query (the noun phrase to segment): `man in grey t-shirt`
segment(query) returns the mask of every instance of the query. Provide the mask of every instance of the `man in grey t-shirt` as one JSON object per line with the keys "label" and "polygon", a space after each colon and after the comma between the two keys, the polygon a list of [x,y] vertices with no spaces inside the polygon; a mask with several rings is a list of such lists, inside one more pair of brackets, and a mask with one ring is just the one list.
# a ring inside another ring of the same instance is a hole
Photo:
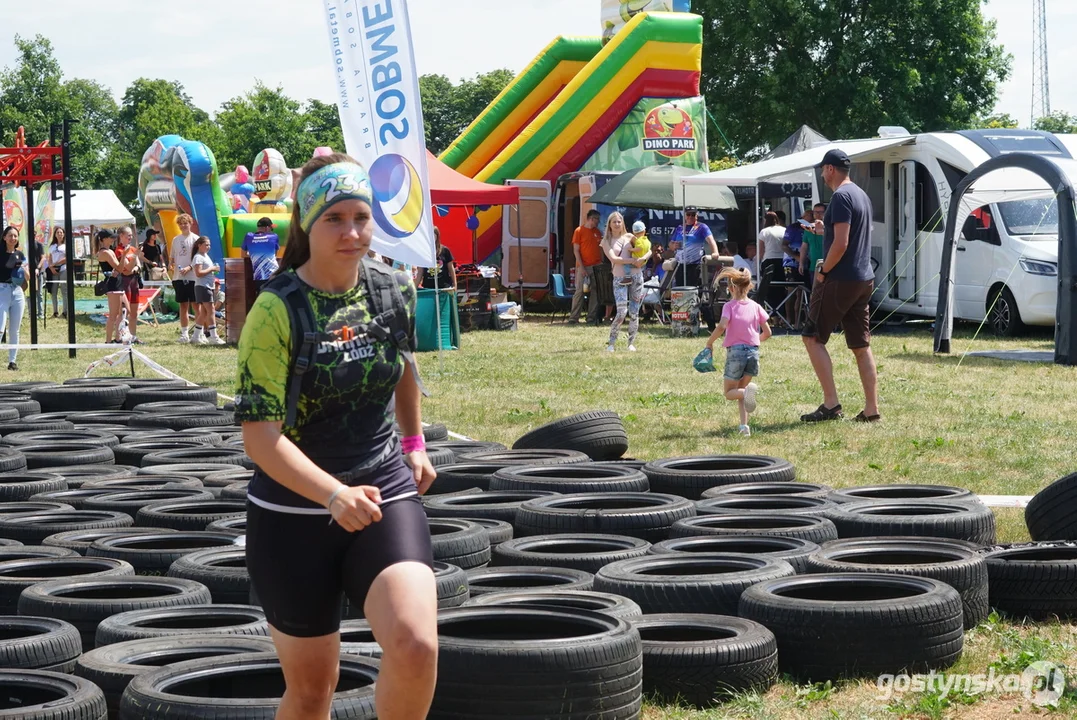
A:
{"label": "man in grey t-shirt", "polygon": [[816,410],[800,417],[803,422],[818,422],[843,418],[843,414],[834,379],[832,361],[825,345],[836,326],[841,325],[849,348],[855,355],[865,395],[865,408],[854,418],[859,422],[873,422],[879,420],[876,366],[870,346],[870,300],[872,295],[874,274],[870,261],[873,214],[871,202],[866,193],[849,179],[850,159],[845,152],[835,149],[827,152],[820,166],[823,180],[834,193],[822,221],[817,221],[815,233],[824,235],[824,257],[816,271],[808,318],[802,333],[804,343],[823,392],[823,402]]}

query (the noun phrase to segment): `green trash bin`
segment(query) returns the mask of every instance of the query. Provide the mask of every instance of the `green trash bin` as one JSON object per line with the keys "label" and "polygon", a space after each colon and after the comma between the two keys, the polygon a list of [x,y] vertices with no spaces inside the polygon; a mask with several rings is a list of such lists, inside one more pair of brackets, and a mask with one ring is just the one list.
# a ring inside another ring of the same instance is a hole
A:
{"label": "green trash bin", "polygon": [[460,335],[456,293],[451,290],[436,291],[432,290],[418,290],[416,314],[416,335],[418,352],[439,351],[437,310],[440,304],[441,324],[441,340],[440,349],[449,350],[458,348]]}

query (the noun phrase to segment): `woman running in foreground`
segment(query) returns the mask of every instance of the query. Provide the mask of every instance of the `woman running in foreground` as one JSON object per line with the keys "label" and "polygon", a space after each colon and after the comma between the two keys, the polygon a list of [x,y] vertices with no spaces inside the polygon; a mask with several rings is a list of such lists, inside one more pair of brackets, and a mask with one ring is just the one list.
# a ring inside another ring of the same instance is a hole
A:
{"label": "woman running in foreground", "polygon": [[[240,338],[236,416],[242,422],[245,450],[258,466],[248,490],[247,564],[255,592],[263,605],[283,668],[287,688],[277,714],[278,720],[327,719],[338,678],[342,595],[363,611],[383,652],[376,690],[377,714],[383,720],[425,719],[434,692],[437,658],[437,602],[429,527],[419,498],[436,478],[423,444],[420,411],[421,388],[413,358],[416,291],[409,277],[366,258],[373,231],[371,191],[366,171],[347,155],[334,154],[313,159],[302,170],[281,268],[258,295]],[[396,418],[404,438],[398,442],[393,432],[394,393]]]}

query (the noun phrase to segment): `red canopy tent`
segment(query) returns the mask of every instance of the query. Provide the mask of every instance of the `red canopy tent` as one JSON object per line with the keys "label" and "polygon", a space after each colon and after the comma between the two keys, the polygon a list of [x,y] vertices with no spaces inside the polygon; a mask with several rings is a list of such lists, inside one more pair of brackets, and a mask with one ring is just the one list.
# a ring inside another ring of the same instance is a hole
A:
{"label": "red canopy tent", "polygon": [[451,250],[457,261],[463,263],[475,263],[492,253],[497,248],[479,249],[475,247],[476,237],[474,231],[467,227],[467,219],[475,215],[475,206],[516,205],[519,201],[519,188],[495,185],[480,182],[461,174],[444,164],[428,151],[427,155],[432,204],[442,210],[434,212],[434,225],[439,228],[442,243]]}

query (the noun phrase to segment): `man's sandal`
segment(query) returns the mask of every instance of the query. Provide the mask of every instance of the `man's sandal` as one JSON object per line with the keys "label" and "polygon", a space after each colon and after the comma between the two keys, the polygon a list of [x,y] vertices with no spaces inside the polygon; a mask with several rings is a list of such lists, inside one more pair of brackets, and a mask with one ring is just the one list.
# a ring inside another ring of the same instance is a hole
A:
{"label": "man's sandal", "polygon": [[828,408],[822,403],[814,412],[800,416],[800,421],[807,423],[812,423],[843,419],[842,406],[839,404],[832,408]]}
{"label": "man's sandal", "polygon": [[864,423],[868,423],[877,422],[881,420],[881,415],[877,414],[871,415],[866,415],[862,410],[854,419],[855,422]]}

